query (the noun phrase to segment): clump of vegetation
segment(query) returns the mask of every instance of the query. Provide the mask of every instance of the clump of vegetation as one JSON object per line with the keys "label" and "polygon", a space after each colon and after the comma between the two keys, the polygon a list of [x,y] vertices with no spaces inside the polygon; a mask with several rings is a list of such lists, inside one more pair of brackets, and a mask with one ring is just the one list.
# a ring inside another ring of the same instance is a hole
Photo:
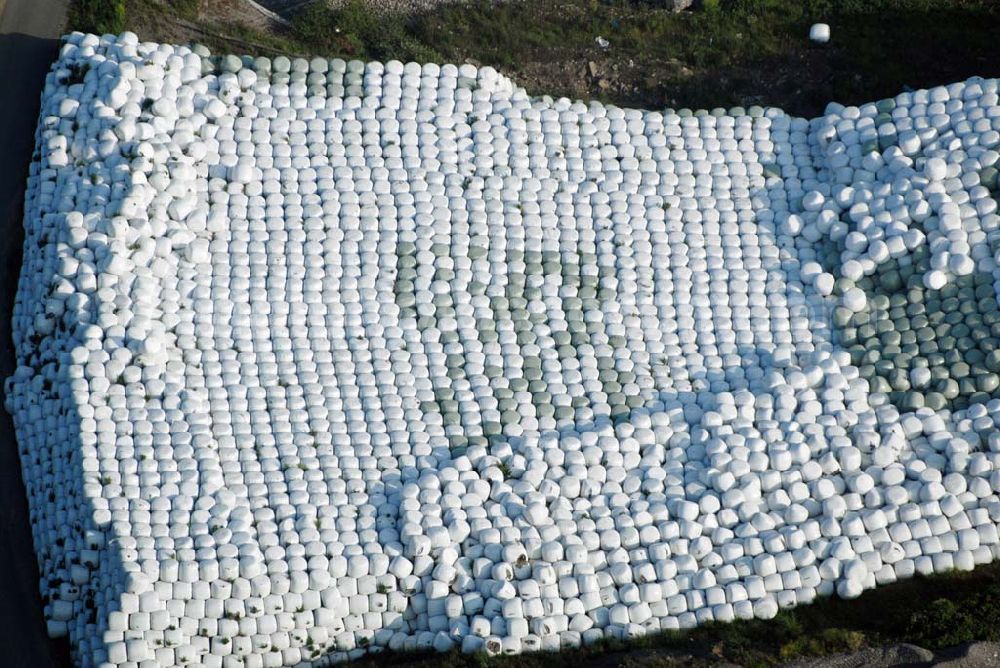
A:
{"label": "clump of vegetation", "polygon": [[395,59],[405,61],[431,62],[441,59],[441,54],[420,39],[419,32],[414,30],[412,22],[400,15],[381,16],[373,12],[363,0],[350,0],[334,10],[321,2],[312,3],[296,15],[293,23],[295,35],[300,42],[323,49],[329,53],[337,53],[361,59],[385,61]]}
{"label": "clump of vegetation", "polygon": [[1000,617],[1000,587],[993,586],[976,593],[971,601],[957,601],[946,598],[935,599],[923,609],[916,611],[910,618],[907,634],[912,642],[928,648],[934,649],[956,645],[977,640],[1000,640],[1000,627],[997,622]]}
{"label": "clump of vegetation", "polygon": [[192,19],[197,17],[200,4],[200,0],[170,0],[171,8],[180,15],[187,18]]}
{"label": "clump of vegetation", "polygon": [[791,660],[805,656],[821,656],[837,653],[855,651],[861,648],[865,642],[865,636],[862,632],[835,628],[821,630],[817,635],[803,635],[782,645],[777,656],[783,660]]}
{"label": "clump of vegetation", "polygon": [[117,34],[126,30],[127,20],[125,0],[75,0],[69,10],[69,26],[77,30],[99,34]]}

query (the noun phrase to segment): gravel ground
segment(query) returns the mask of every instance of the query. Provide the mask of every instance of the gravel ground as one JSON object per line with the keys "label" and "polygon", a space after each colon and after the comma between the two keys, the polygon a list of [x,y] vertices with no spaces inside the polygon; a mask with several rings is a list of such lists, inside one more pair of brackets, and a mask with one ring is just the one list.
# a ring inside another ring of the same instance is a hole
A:
{"label": "gravel ground", "polygon": [[923,665],[931,664],[935,657],[934,653],[926,649],[910,644],[901,643],[881,647],[865,648],[853,653],[837,654],[825,657],[798,661],[787,665],[786,668],[864,668],[874,666],[900,666]]}
{"label": "gravel ground", "polygon": [[1000,665],[1000,643],[992,642],[974,642],[938,652],[935,656],[935,661],[934,665],[940,668],[986,668]]}
{"label": "gravel ground", "polygon": [[911,644],[902,643],[864,649],[851,653],[837,654],[820,658],[798,661],[785,665],[785,668],[873,668],[895,666],[933,666],[937,668],[988,668],[1000,665],[1000,643],[990,642],[974,642],[934,652]]}

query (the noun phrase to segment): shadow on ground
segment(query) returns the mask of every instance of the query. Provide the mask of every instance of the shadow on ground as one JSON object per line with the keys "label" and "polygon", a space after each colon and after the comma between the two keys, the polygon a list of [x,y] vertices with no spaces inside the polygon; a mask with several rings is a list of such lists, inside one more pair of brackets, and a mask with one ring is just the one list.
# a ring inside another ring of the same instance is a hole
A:
{"label": "shadow on ground", "polygon": [[[4,96],[0,103],[0,222],[3,226],[0,235],[0,376],[6,377],[14,370],[15,359],[11,338],[11,316],[21,262],[23,234],[23,200],[29,161],[33,148],[40,93],[49,65],[58,52],[58,40],[16,34],[0,34],[0,79],[4,84]],[[0,664],[9,668],[45,668],[70,665],[68,648],[65,643],[51,642],[46,635],[39,589],[39,576],[30,530],[30,519],[11,416],[0,410],[0,571],[3,575],[3,594],[0,598]]]}

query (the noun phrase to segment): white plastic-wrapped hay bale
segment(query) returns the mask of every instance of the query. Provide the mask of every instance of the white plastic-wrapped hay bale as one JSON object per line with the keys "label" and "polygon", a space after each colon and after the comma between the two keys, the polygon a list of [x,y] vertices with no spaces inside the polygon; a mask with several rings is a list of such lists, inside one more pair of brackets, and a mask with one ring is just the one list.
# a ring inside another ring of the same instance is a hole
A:
{"label": "white plastic-wrapped hay bale", "polygon": [[68,636],[81,666],[279,666],[337,661],[386,648],[511,652],[555,649],[719,621],[758,617],[829,594],[852,597],[882,582],[991,561],[1000,543],[996,263],[997,83],[980,79],[858,107],[833,106],[811,122],[771,109],[649,112],[529,96],[489,67],[214,57],[201,50],[73,34],[47,80],[28,188],[24,263],[13,322],[19,367],[8,383],[7,404],[17,428],[51,634]]}

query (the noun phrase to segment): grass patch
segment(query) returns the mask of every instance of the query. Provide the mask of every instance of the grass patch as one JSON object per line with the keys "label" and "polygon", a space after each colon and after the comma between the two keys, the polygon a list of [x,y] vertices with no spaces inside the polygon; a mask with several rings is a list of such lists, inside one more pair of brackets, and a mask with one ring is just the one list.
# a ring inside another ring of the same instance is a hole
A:
{"label": "grass patch", "polygon": [[855,651],[865,645],[865,637],[863,633],[836,628],[822,629],[817,635],[801,636],[784,644],[779,650],[778,657],[782,660],[791,660],[806,656],[821,656],[837,653]]}
{"label": "grass patch", "polygon": [[193,19],[197,17],[201,0],[168,0],[168,6],[173,12],[182,17],[189,19]]}
{"label": "grass patch", "polygon": [[336,10],[331,10],[322,3],[316,3],[307,7],[296,16],[293,23],[294,35],[299,42],[324,51],[367,60],[385,61],[395,59],[431,62],[441,59],[441,54],[411,33],[405,20],[398,16],[389,19],[373,14],[362,0],[349,0],[344,6]]}
{"label": "grass patch", "polygon": [[69,9],[68,16],[68,29],[101,34],[111,33],[116,34],[126,30],[127,22],[125,0],[74,0]]}
{"label": "grass patch", "polygon": [[958,601],[947,598],[935,598],[924,609],[912,614],[906,634],[914,643],[933,649],[952,646],[976,640],[1000,640],[1000,587],[990,587],[986,589],[972,594],[969,600]]}

